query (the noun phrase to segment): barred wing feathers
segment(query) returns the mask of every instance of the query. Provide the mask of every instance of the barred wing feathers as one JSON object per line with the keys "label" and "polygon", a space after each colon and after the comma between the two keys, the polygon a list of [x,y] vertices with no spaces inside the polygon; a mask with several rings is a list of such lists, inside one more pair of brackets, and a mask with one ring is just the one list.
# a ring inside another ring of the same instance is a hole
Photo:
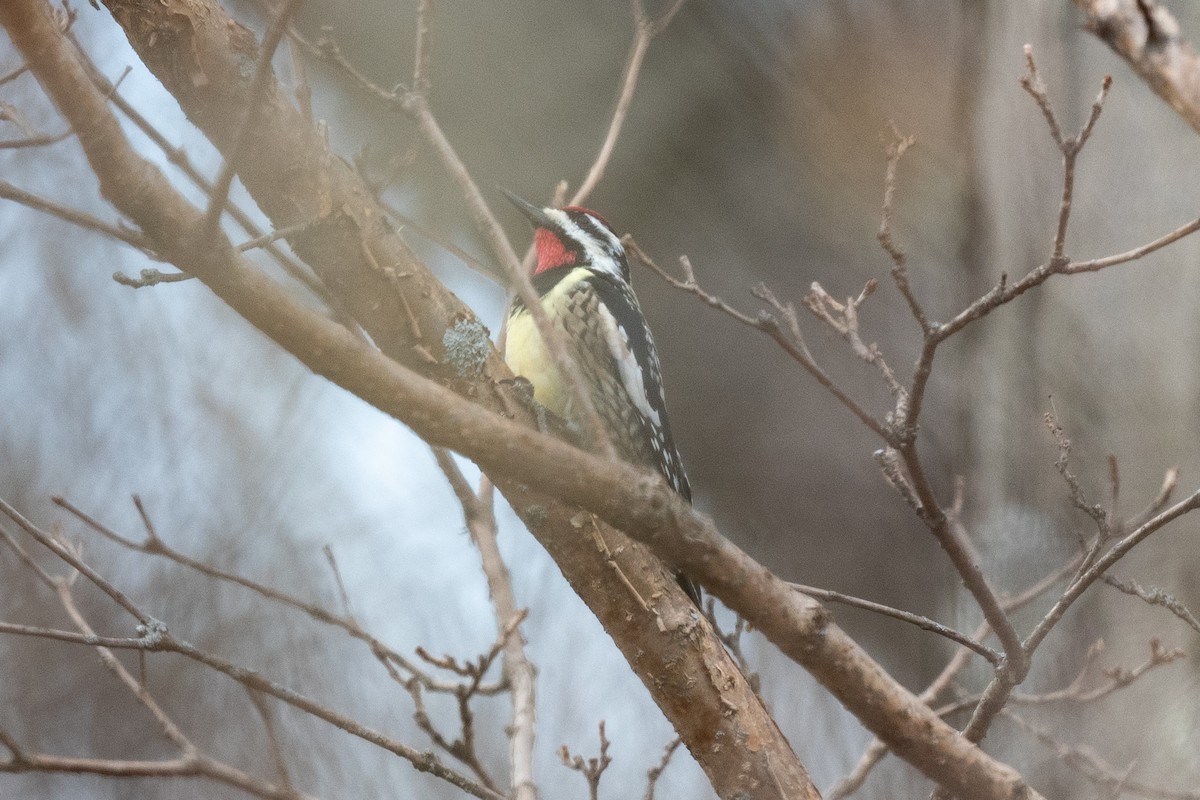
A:
{"label": "barred wing feathers", "polygon": [[659,471],[678,493],[690,501],[690,486],[670,430],[663,388],[660,363],[652,337],[629,285],[601,274],[594,274],[570,287],[564,299],[569,313],[559,317],[568,328],[569,341],[575,345],[572,353],[594,391],[593,399],[613,438],[614,444],[625,459]]}

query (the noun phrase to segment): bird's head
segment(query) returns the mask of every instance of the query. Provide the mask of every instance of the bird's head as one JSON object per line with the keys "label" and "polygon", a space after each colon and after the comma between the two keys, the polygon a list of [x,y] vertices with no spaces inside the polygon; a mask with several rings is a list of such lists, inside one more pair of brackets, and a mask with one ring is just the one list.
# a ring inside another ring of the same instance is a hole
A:
{"label": "bird's head", "polygon": [[529,218],[535,228],[535,240],[537,259],[534,276],[558,268],[583,267],[625,282],[629,281],[629,269],[624,249],[618,236],[605,219],[595,212],[578,206],[568,206],[563,208],[539,207],[501,188],[509,200]]}

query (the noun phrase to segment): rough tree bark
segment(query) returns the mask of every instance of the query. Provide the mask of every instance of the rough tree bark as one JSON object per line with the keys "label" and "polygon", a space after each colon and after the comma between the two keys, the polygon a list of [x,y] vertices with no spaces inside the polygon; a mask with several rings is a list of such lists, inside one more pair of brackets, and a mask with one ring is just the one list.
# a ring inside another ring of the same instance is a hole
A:
{"label": "rough tree bark", "polygon": [[1146,83],[1196,130],[1200,133],[1200,62],[1194,49],[1183,37],[1178,23],[1168,9],[1153,0],[1072,0],[1087,15],[1086,27],[1123,58]]}
{"label": "rough tree bark", "polygon": [[[243,182],[279,227],[325,218],[294,243],[299,252],[361,320],[384,354],[371,349],[347,330],[301,307],[240,257],[223,235],[204,237],[203,214],[180,197],[159,171],[133,154],[108,110],[51,21],[45,0],[4,0],[0,17],[43,85],[75,128],[107,198],[139,225],[166,259],[203,280],[218,296],[313,369],[411,426],[425,438],[468,455],[488,472],[602,622],[724,797],[816,797],[800,763],[731,660],[660,564],[615,530],[599,526],[570,502],[630,532],[697,578],[813,673],[897,753],[963,797],[995,798],[1036,797],[1017,774],[971,745],[886,674],[829,621],[818,604],[796,593],[718,534],[710,521],[692,511],[656,477],[588,455],[494,412],[505,407],[495,381],[506,374],[473,316],[411,256],[351,173],[330,155],[273,84],[247,144]],[[112,0],[114,15],[124,23],[135,47],[192,118],[218,145],[235,140],[246,105],[257,51],[252,35],[226,18],[220,6],[200,0],[171,0],[142,4]],[[474,330],[473,359],[443,345],[447,330]],[[594,545],[593,532],[604,538],[611,560]]]}
{"label": "rough tree bark", "polygon": [[[329,153],[316,130],[290,104],[272,79],[242,146],[238,176],[277,227],[322,220],[289,242],[390,358],[493,410],[520,415],[520,403],[504,400],[498,378],[511,377],[472,312],[430,274],[391,228],[366,187],[345,162]],[[624,535],[510,479],[503,468],[491,471],[496,484],[608,631],[722,796],[746,795],[795,798],[818,797],[800,761],[722,645],[658,560]],[[176,266],[203,279],[221,298],[311,366],[344,348],[305,336],[299,307],[268,322],[265,311],[286,300],[239,258],[223,235],[204,240],[203,212],[183,200],[159,171],[130,151],[106,105],[50,22],[44,2],[4,3],[3,21],[44,87],[75,128],[107,198],[147,233],[160,253]],[[110,3],[115,18],[125,26],[131,43],[196,124],[220,148],[227,151],[240,133],[260,50],[253,34],[227,17],[218,3],[168,1],[164,3]],[[353,378],[353,358],[334,368],[339,383]],[[611,555],[600,552],[593,536],[602,536]],[[505,464],[528,457],[511,449]],[[353,339],[343,328],[326,332]]]}

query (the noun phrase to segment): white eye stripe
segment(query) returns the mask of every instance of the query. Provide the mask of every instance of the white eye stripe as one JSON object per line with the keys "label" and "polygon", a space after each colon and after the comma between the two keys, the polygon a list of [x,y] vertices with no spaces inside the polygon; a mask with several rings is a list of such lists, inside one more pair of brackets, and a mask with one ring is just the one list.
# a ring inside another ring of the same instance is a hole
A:
{"label": "white eye stripe", "polygon": [[597,232],[593,233],[586,230],[565,212],[559,209],[546,209],[545,213],[559,228],[562,233],[577,243],[583,249],[586,261],[591,269],[596,272],[602,272],[625,282],[626,278],[622,270],[624,250],[616,236],[604,226],[588,217],[583,216]]}
{"label": "white eye stripe", "polygon": [[609,251],[614,255],[621,253],[623,251],[623,247],[613,231],[604,223],[590,215],[586,214],[581,214],[578,218],[580,226],[589,228],[595,238],[604,240]]}

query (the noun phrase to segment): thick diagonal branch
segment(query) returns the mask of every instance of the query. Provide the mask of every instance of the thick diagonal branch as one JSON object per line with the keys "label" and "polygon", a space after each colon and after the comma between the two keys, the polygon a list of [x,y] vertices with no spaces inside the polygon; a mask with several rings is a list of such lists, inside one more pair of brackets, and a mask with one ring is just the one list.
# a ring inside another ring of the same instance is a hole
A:
{"label": "thick diagonal branch", "polygon": [[[176,192],[159,170],[135,154],[69,45],[51,22],[45,0],[7,0],[0,4],[0,19],[44,87],[74,128],[107,199],[143,229],[150,246],[166,260],[197,277],[240,314],[315,371],[409,424],[430,442],[452,447],[480,462],[605,627],[724,798],[779,786],[778,797],[805,798],[817,796],[802,765],[731,659],[658,559],[616,530],[602,529],[612,551],[602,555],[580,530],[593,524],[589,515],[528,487],[537,485],[511,468],[536,463],[582,487],[577,450],[478,405],[481,401],[500,408],[494,380],[507,374],[471,313],[417,264],[402,275],[385,255],[404,256],[403,244],[389,233],[366,188],[352,186],[337,158],[277,152],[314,146],[295,113],[273,86],[267,91],[257,124],[247,140],[243,181],[273,217],[282,208],[290,223],[322,217],[294,210],[338,198],[328,221],[302,234],[293,242],[335,293],[355,298],[350,306],[384,353],[369,347],[343,327],[310,312],[246,262],[220,231],[207,237],[202,213]],[[225,18],[219,6],[197,2],[127,3],[110,3],[144,57],[199,124],[214,127],[213,107],[246,97],[245,88],[217,90],[217,84],[245,82],[236,66],[255,50],[249,33]],[[450,328],[476,337],[475,346],[447,356],[442,333]],[[642,474],[622,464],[609,463],[624,480],[626,500]],[[625,593],[626,584],[653,604],[649,614]],[[232,132],[205,130],[218,145],[229,145]],[[365,303],[360,287],[347,285],[358,278],[376,290]],[[552,446],[552,452],[523,451],[529,440]],[[328,236],[342,244],[336,253],[328,252]],[[533,439],[500,442],[518,432]],[[368,263],[352,270],[360,253]],[[380,319],[384,306],[395,318]],[[421,376],[399,362],[420,367]],[[472,394],[472,402],[451,389]],[[615,564],[623,581],[613,579]]]}
{"label": "thick diagonal branch", "polygon": [[[1016,773],[969,744],[889,676],[836,627],[830,624],[817,603],[801,596],[718,534],[710,520],[697,514],[656,477],[627,465],[602,460],[484,409],[370,349],[348,331],[304,309],[243,262],[226,240],[193,250],[204,216],[175,193],[159,172],[132,153],[111,116],[49,22],[47,5],[39,0],[20,0],[0,5],[0,16],[44,85],[75,126],[106,195],[141,225],[158,250],[201,278],[230,305],[320,373],[410,425],[428,441],[461,451],[514,487],[518,481],[582,507],[653,545],[660,554],[691,572],[793,658],[806,666],[896,752],[951,789],[980,798],[1036,797]],[[752,772],[766,781],[755,788],[780,786],[779,796],[817,796],[797,762],[785,758],[775,742],[778,732],[768,718],[760,723],[755,699],[738,695],[738,671],[707,649],[714,640],[703,622],[670,601],[673,583],[667,571],[644,562],[625,565],[655,604],[653,618],[665,631],[646,638],[645,615],[635,610],[623,624],[608,620],[615,639],[623,647],[640,640],[660,651],[651,665],[644,656],[631,656],[631,663],[645,679],[650,665],[658,669],[647,682],[680,687],[678,692],[655,695],[701,759],[722,796],[735,796],[739,776]],[[713,734],[732,726],[754,742],[727,764],[711,761],[714,746]],[[544,543],[561,564],[568,554],[596,562],[578,536],[550,538]],[[509,496],[520,514],[532,518],[553,513],[539,496],[512,489]],[[662,639],[682,638],[679,657],[702,656],[700,671],[690,672],[687,660],[663,669]],[[576,584],[586,600],[597,602],[595,589]],[[576,515],[567,521],[586,527],[588,518]],[[734,704],[732,715],[719,710],[722,701]],[[707,728],[709,741],[702,740],[697,729]]]}

